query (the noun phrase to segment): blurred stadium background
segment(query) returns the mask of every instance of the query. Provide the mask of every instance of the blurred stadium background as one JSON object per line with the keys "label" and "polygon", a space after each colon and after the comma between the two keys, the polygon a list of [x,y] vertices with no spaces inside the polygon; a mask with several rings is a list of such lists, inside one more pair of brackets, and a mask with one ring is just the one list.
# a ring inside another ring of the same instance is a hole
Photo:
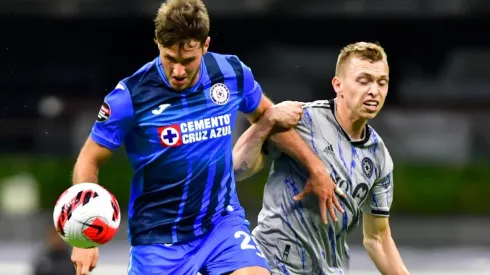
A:
{"label": "blurred stadium background", "polygon": [[[205,0],[211,16],[211,49],[215,52],[236,54],[251,67],[264,90],[274,101],[291,100],[306,101],[333,97],[330,82],[339,48],[348,43],[362,40],[379,41],[388,52],[392,80],[385,109],[372,124],[387,143],[395,162],[395,196],[392,218],[393,235],[412,274],[490,274],[490,35],[490,4],[484,0],[240,0]],[[104,96],[122,79],[158,54],[153,42],[152,17],[160,4],[160,0],[0,0],[1,45],[0,49],[2,90],[0,100],[0,275],[30,275],[36,261],[59,272],[46,274],[72,274],[68,254],[51,252],[59,245],[52,234],[51,210],[57,198],[70,184],[71,169],[82,142],[86,139]],[[131,171],[121,151],[101,172],[100,182],[116,194],[123,209],[127,206]],[[116,240],[102,249],[99,267],[95,274],[125,274],[128,256],[125,221]],[[239,195],[253,226],[256,222],[266,171],[239,185]],[[378,274],[361,247],[361,230],[357,230],[351,238],[353,274]],[[248,126],[241,117],[234,134],[235,138]],[[58,257],[60,263],[50,267],[48,257]],[[66,263],[69,271],[61,271]]]}

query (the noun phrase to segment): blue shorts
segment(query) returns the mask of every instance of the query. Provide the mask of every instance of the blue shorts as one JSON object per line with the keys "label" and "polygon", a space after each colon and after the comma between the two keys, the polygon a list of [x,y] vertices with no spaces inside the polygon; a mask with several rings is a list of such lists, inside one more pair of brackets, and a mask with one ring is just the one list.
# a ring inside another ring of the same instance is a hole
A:
{"label": "blue shorts", "polygon": [[190,242],[169,245],[159,244],[132,246],[130,252],[130,260],[128,270],[128,275],[195,275],[199,272],[203,275],[217,275],[229,273],[242,268],[256,266],[264,267],[270,271],[270,268],[266,260],[264,255],[260,252],[250,234],[248,222],[241,217],[237,216],[228,215],[219,220],[214,228],[205,234]]}

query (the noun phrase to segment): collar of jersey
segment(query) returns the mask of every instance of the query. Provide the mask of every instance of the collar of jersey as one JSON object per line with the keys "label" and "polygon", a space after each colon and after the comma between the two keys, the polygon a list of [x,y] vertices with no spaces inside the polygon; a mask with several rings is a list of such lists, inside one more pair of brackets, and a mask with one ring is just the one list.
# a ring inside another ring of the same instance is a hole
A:
{"label": "collar of jersey", "polygon": [[344,130],[338,121],[336,115],[336,101],[337,100],[333,99],[328,101],[332,107],[330,109],[332,112],[336,122],[341,130],[344,136],[352,145],[357,146],[361,146],[368,142],[370,138],[371,132],[369,129],[369,125],[367,123],[363,132],[363,137],[361,140],[357,140],[353,141],[350,137]]}
{"label": "collar of jersey", "polygon": [[[200,89],[198,89],[200,86],[203,74],[204,74],[204,69],[203,60],[201,60],[200,69],[198,80],[193,86],[179,93],[192,93],[200,91]],[[161,78],[165,85],[173,91],[167,78],[164,73],[164,72],[160,57],[156,57],[156,66],[159,74]]]}

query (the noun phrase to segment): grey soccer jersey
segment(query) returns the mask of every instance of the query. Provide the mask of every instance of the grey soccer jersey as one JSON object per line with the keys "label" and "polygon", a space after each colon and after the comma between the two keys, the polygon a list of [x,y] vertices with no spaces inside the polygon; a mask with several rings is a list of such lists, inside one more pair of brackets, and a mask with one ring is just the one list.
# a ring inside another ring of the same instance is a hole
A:
{"label": "grey soccer jersey", "polygon": [[268,259],[274,274],[345,274],[349,266],[349,251],[346,241],[347,233],[358,224],[361,211],[375,215],[388,216],[393,197],[393,186],[392,177],[393,165],[392,160],[382,140],[369,125],[364,132],[364,138],[360,141],[352,141],[342,129],[335,118],[335,100],[304,103],[304,115],[297,128],[298,132],[311,148],[322,160],[335,181],[347,194],[347,200],[340,199],[346,213],[337,212],[338,222],[334,223],[329,216],[329,225],[324,225],[320,217],[318,201],[313,193],[300,202],[294,202],[293,197],[303,189],[307,179],[307,172],[291,158],[269,146],[265,145],[264,149],[273,160],[271,171],[264,190],[263,206],[258,219],[258,225],[253,232],[253,236]]}

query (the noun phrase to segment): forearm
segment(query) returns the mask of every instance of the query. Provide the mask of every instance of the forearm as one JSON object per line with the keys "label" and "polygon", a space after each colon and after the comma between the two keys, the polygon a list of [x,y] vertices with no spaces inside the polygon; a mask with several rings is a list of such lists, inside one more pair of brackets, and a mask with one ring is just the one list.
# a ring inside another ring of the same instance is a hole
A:
{"label": "forearm", "polygon": [[262,146],[273,128],[274,124],[273,122],[268,120],[264,115],[258,121],[254,123],[240,136],[233,149],[233,156],[235,177],[239,181],[248,178],[262,169],[264,165],[264,157],[262,153]]}
{"label": "forearm", "polygon": [[326,172],[325,168],[322,162],[318,157],[308,146],[305,142],[296,131],[296,130],[292,128],[290,129],[274,133],[268,138],[272,143],[283,152],[291,157],[301,164],[307,169],[310,174],[321,172]]}
{"label": "forearm", "polygon": [[404,264],[394,241],[390,235],[382,239],[370,239],[364,240],[364,246],[369,256],[376,266],[381,273],[385,275],[402,275],[409,274],[407,269]]}
{"label": "forearm", "polygon": [[85,144],[82,148],[80,153],[77,159],[74,169],[72,179],[73,184],[82,183],[98,183],[98,175],[99,169],[102,165],[108,161],[112,154],[110,150],[106,148],[101,146],[95,142],[89,137]]}
{"label": "forearm", "polygon": [[84,159],[78,159],[76,163],[74,168],[72,180],[73,184],[84,183],[86,182],[91,183],[98,183],[98,179],[99,163],[98,165],[95,161],[91,161]]}

